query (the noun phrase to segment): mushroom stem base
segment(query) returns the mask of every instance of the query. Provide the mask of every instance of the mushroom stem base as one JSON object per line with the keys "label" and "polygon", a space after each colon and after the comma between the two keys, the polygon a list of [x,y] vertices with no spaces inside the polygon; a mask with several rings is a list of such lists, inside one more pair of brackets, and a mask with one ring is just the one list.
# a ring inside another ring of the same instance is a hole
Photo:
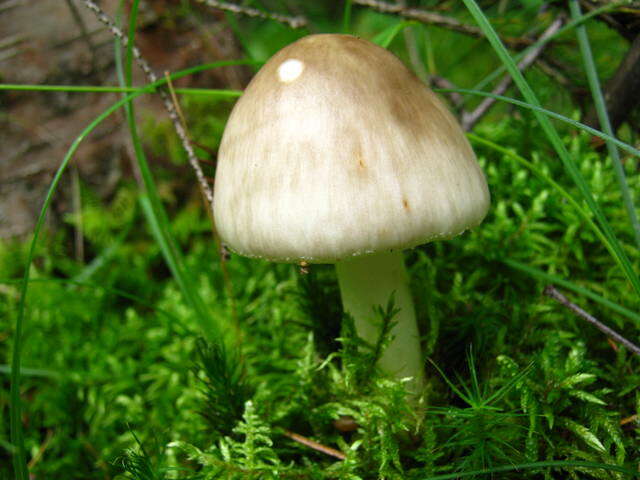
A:
{"label": "mushroom stem base", "polygon": [[375,344],[380,334],[380,318],[373,309],[378,306],[386,307],[393,293],[395,308],[400,310],[392,320],[397,323],[392,331],[394,338],[380,359],[379,365],[383,371],[398,378],[412,377],[412,381],[407,384],[408,390],[418,394],[424,385],[424,370],[414,306],[411,294],[403,257],[401,252],[390,252],[355,258],[338,262],[336,268],[344,310],[353,317],[358,335],[370,344]]}

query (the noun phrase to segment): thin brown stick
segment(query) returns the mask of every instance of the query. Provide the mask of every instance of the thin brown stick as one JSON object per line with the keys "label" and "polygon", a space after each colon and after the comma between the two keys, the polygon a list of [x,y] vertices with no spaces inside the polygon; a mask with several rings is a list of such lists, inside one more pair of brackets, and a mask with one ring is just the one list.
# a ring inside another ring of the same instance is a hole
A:
{"label": "thin brown stick", "polygon": [[41,460],[53,437],[54,433],[52,429],[48,429],[46,436],[40,447],[36,453],[32,458],[28,464],[28,468],[31,469]]}
{"label": "thin brown stick", "polygon": [[[187,155],[189,162],[196,175],[200,187],[210,209],[213,202],[213,192],[206,180],[203,172],[200,166],[192,145],[179,118],[178,114],[169,96],[164,89],[158,90],[164,106],[168,113],[177,134]],[[96,4],[91,0],[83,0],[84,5],[89,9],[94,12],[99,21],[106,25],[109,30],[114,36],[118,38],[125,47],[129,44],[129,38],[122,32],[105,12]],[[136,62],[151,83],[157,82],[158,78],[147,62],[142,56],[138,48],[133,46],[132,50],[133,56]]]}
{"label": "thin brown stick", "polygon": [[297,29],[305,26],[309,23],[306,18],[302,16],[289,16],[276,13],[268,12],[249,7],[238,5],[233,3],[214,0],[196,0],[210,7],[226,11],[251,17],[267,19],[288,25],[292,28]]}
{"label": "thin brown stick", "polygon": [[308,438],[290,431],[288,430],[283,430],[283,434],[289,438],[308,447],[325,454],[331,456],[340,460],[344,460],[347,458],[345,454],[337,450],[314,441]]}
{"label": "thin brown stick", "polygon": [[[541,35],[538,40],[540,44],[527,53],[518,64],[519,71],[527,69],[540,56],[544,49],[548,44],[547,39],[555,34],[561,27],[565,20],[564,15],[559,15]],[[486,97],[473,112],[465,113],[462,118],[462,126],[465,131],[471,130],[476,123],[486,114],[496,101],[496,99],[491,97]],[[492,93],[496,95],[503,95],[513,82],[511,75],[506,75],[495,88]]]}
{"label": "thin brown stick", "polygon": [[188,138],[191,139],[187,129],[185,118],[184,116],[173,87],[173,85],[169,71],[165,71],[165,78],[167,81],[167,88],[169,92],[173,105],[179,120]]}
{"label": "thin brown stick", "polygon": [[630,416],[620,420],[620,425],[623,426],[630,423],[637,422],[638,420],[638,415],[636,414]]}
{"label": "thin brown stick", "polygon": [[[415,20],[419,22],[444,28],[475,37],[484,37],[482,30],[476,26],[464,24],[454,18],[431,12],[415,8],[409,8],[397,3],[389,3],[377,0],[353,0],[353,3],[371,8],[381,12],[395,14],[405,18]],[[502,41],[509,46],[513,48],[520,48],[533,44],[532,40],[524,37],[520,38],[503,37]]]}
{"label": "thin brown stick", "polygon": [[544,73],[550,77],[556,82],[560,85],[564,87],[571,87],[571,82],[567,76],[561,71],[557,68],[549,63],[546,59],[542,58],[538,58],[535,63],[538,68]]}
{"label": "thin brown stick", "polygon": [[[231,277],[226,264],[229,258],[229,255],[221,241],[219,250],[220,256],[220,264],[223,276],[224,285],[231,303],[231,315],[236,335],[237,341],[240,345],[242,337],[238,319],[236,301],[233,292],[233,286]],[[165,76],[167,80],[167,86],[177,114],[186,136],[190,139],[187,125],[172,84],[169,72],[165,71]],[[215,225],[212,208],[207,208],[207,214],[209,218],[214,241],[217,240]],[[205,175],[205,179],[213,183],[214,179]],[[201,158],[199,161],[203,161]]]}
{"label": "thin brown stick", "polygon": [[[429,79],[432,86],[439,89],[454,89],[458,88],[457,86],[447,79],[438,75],[430,75]],[[463,97],[460,93],[454,92],[449,92],[447,94],[456,108],[461,107],[464,101]]]}
{"label": "thin brown stick", "polygon": [[554,299],[597,328],[610,338],[626,347],[629,350],[636,355],[640,356],[640,347],[639,347],[612,329],[603,324],[592,315],[587,312],[577,305],[568,300],[565,296],[552,285],[548,285],[544,290],[544,294]]}

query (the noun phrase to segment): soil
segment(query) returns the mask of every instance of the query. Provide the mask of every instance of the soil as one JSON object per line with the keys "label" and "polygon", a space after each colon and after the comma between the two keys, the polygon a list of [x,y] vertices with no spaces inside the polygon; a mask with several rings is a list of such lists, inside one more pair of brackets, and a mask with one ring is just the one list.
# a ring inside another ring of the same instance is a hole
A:
{"label": "soil", "polygon": [[[5,91],[0,94],[0,237],[24,236],[32,231],[47,190],[55,172],[73,141],[90,122],[121,96],[114,93],[89,93]],[[0,0],[0,82],[15,84],[82,85],[117,85],[114,57],[114,37],[85,6],[82,0]],[[204,7],[176,14],[180,1],[141,1],[136,42],[145,58],[158,74],[216,60],[241,58],[241,53],[221,13]],[[130,144],[122,113],[118,112],[102,123],[81,145],[59,188],[49,218],[50,226],[60,225],[61,216],[73,209],[72,176],[76,174],[80,180],[104,199],[108,199],[122,179],[131,176]],[[181,80],[178,86],[244,88],[250,73],[243,68],[232,67]],[[145,97],[136,102],[139,116],[153,117],[163,121],[167,118],[160,102],[156,98]],[[118,0],[103,0],[98,4],[113,19]],[[147,81],[137,68],[134,74],[134,84],[141,85]],[[191,180],[193,176],[186,172],[184,178]]]}

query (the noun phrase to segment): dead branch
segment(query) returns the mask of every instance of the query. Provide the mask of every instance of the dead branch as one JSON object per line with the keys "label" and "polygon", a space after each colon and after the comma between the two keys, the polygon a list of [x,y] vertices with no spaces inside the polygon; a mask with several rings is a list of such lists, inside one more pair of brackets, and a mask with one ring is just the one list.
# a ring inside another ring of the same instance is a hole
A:
{"label": "dead branch", "polygon": [[565,74],[554,66],[552,65],[543,58],[538,58],[535,63],[538,68],[544,73],[550,77],[560,85],[566,88],[570,88],[572,86],[571,82]]}
{"label": "dead branch", "polygon": [[232,3],[213,0],[196,0],[210,7],[238,14],[271,20],[288,25],[292,28],[297,29],[305,26],[309,23],[306,18],[302,16],[288,16],[276,13],[268,12],[249,7],[242,6]]}
{"label": "dead branch", "polygon": [[[177,112],[169,96],[165,90],[160,89],[158,92],[173,124],[175,130],[188,157],[189,162],[195,173],[203,194],[211,207],[213,203],[213,193],[200,166],[192,145],[181,123]],[[82,0],[85,6],[96,14],[99,21],[106,25],[110,32],[120,40],[122,44],[126,47],[129,41],[128,37],[122,32],[105,12],[96,4],[91,0]],[[157,82],[158,78],[142,55],[137,47],[133,46],[132,49],[133,56],[136,62],[151,83]]]}
{"label": "dead branch", "polygon": [[308,438],[293,432],[287,430],[283,430],[283,434],[289,438],[308,447],[325,454],[331,456],[340,460],[345,460],[347,455],[337,450],[314,441]]}
{"label": "dead branch", "polygon": [[[458,87],[449,80],[444,77],[437,75],[430,75],[429,78],[430,84],[434,87],[438,89],[457,89]],[[464,97],[460,93],[454,92],[449,92],[448,95],[455,108],[460,108],[464,102]]]}
{"label": "dead branch", "polygon": [[620,420],[620,425],[623,426],[628,424],[637,422],[639,418],[637,414],[635,414]]}
{"label": "dead branch", "polygon": [[[622,36],[631,42],[637,36],[640,26],[640,1],[629,1],[626,4],[618,5],[615,9],[597,16],[596,18],[615,30]],[[585,11],[589,12],[615,2],[615,0],[579,0],[581,6]],[[568,8],[567,2],[559,2],[559,5],[564,6],[564,8]]]}
{"label": "dead branch", "polygon": [[[539,44],[527,53],[518,64],[519,71],[522,71],[528,68],[541,54],[544,49],[548,44],[545,40],[554,35],[561,27],[565,20],[565,15],[559,15],[541,35],[538,40]],[[476,123],[484,116],[496,101],[496,98],[486,97],[473,112],[463,114],[462,121],[462,126],[465,131],[471,130]],[[511,75],[506,75],[491,93],[502,96],[513,82]]]}
{"label": "dead branch", "polygon": [[544,288],[544,294],[554,299],[597,328],[610,338],[626,347],[629,350],[636,355],[640,356],[640,347],[639,347],[612,329],[603,324],[592,315],[587,312],[577,305],[571,302],[551,284]]}
{"label": "dead branch", "polygon": [[[485,38],[482,30],[476,26],[464,24],[456,19],[451,17],[415,8],[409,8],[397,3],[389,3],[377,0],[353,0],[354,4],[368,7],[384,13],[389,13],[398,15],[404,18],[415,20],[419,22],[444,28],[475,37]],[[530,38],[521,37],[515,38],[511,37],[503,37],[502,41],[511,48],[523,48],[534,43]]]}
{"label": "dead branch", "polygon": [[[618,67],[615,73],[607,83],[604,90],[604,95],[607,109],[614,131],[627,120],[630,113],[637,107],[640,101],[640,33],[632,43],[624,58]],[[599,129],[599,123],[596,110],[594,106],[592,106],[585,118],[585,124]]]}

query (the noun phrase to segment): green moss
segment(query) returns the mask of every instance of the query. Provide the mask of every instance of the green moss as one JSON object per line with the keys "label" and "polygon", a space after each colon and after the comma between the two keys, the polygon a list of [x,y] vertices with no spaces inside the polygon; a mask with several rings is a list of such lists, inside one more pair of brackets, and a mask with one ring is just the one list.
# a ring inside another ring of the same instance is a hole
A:
{"label": "green moss", "polygon": [[[196,316],[185,301],[145,223],[136,186],[123,184],[106,206],[84,189],[82,219],[89,263],[80,265],[70,258],[71,233],[63,230],[40,242],[33,267],[25,329],[23,400],[27,452],[43,454],[29,469],[36,478],[97,478],[166,479],[180,478],[419,479],[514,465],[522,469],[498,474],[500,478],[629,478],[623,473],[575,462],[590,462],[634,471],[639,460],[640,377],[637,358],[607,340],[602,333],[541,293],[546,284],[510,267],[506,260],[515,260],[568,280],[627,308],[636,309],[638,299],[604,245],[572,207],[544,180],[509,157],[480,144],[475,147],[491,188],[492,207],[483,225],[452,240],[425,245],[405,253],[424,346],[427,389],[419,407],[407,401],[403,385],[374,369],[376,350],[365,349],[342,314],[333,269],[315,265],[305,277],[294,267],[236,257],[223,264],[197,194],[184,194],[174,180],[176,165],[186,170],[184,156],[168,122],[146,122],[142,134],[152,155],[170,159],[175,165],[158,171],[158,183],[171,212],[173,234],[184,252],[186,269],[212,318],[223,327],[225,338],[205,344]],[[476,127],[475,133],[521,155],[579,199],[579,195],[530,114],[503,107]],[[563,139],[637,270],[640,264],[611,162],[592,146],[590,136],[561,128]],[[0,339],[12,338],[19,295],[16,282],[26,259],[25,242],[0,243]],[[217,148],[231,104],[185,97],[184,109],[192,136],[202,144],[198,154],[208,159]],[[461,42],[464,57],[440,56],[439,67],[464,81],[471,72],[484,75],[498,64],[487,65],[488,51],[474,52],[475,39]],[[637,344],[638,324],[598,303],[570,294],[572,300]],[[9,474],[8,387],[0,390],[0,476]],[[569,95],[559,92],[537,71],[528,77],[542,98],[570,112],[575,108]],[[394,17],[356,11],[355,30],[374,33],[392,24]],[[255,55],[266,56],[287,36],[277,26],[278,39],[262,38],[264,31],[245,31]],[[342,461],[291,439],[291,431],[344,453]],[[0,342],[1,379],[7,387],[12,342]],[[636,158],[625,161],[631,191],[640,190]],[[455,34],[429,32],[435,45],[445,44]],[[314,11],[328,25],[337,25],[334,11]],[[595,46],[611,39],[599,26]],[[392,321],[392,307],[378,311],[382,320]],[[523,26],[511,25],[508,33],[517,34]],[[405,56],[401,40],[393,44]]]}

